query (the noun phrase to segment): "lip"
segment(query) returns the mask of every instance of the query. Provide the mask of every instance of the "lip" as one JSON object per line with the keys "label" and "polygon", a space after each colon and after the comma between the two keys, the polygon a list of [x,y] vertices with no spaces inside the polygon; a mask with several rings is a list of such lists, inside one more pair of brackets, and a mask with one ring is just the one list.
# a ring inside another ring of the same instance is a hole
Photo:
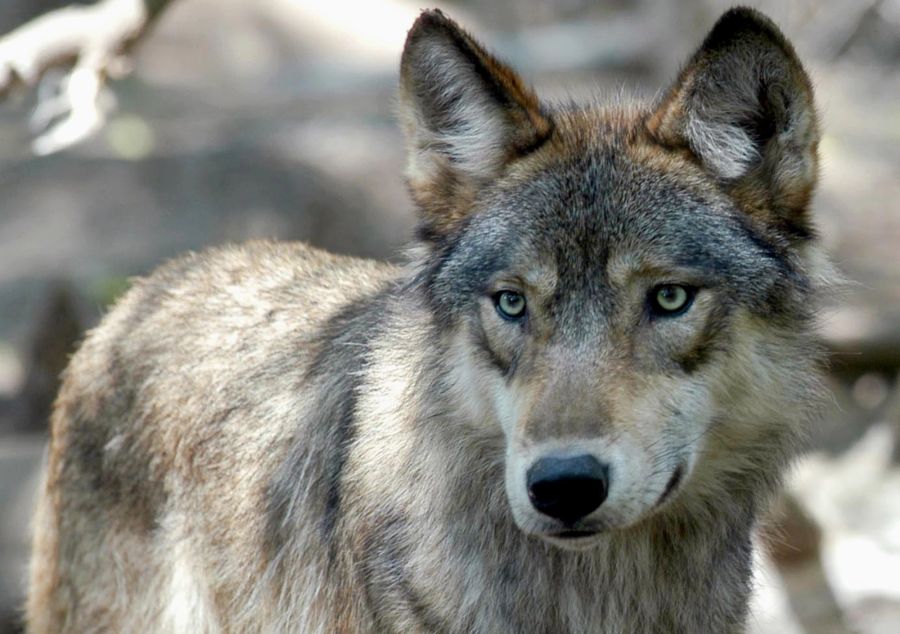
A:
{"label": "lip", "polygon": [[685,470],[683,464],[679,464],[674,471],[664,491],[658,500],[656,504],[657,507],[663,504],[679,486],[683,479]]}

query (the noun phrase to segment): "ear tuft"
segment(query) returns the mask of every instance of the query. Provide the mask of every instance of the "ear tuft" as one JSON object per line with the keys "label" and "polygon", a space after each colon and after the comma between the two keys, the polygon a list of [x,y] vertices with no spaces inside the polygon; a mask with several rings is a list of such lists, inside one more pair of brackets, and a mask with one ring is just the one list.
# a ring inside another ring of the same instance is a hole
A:
{"label": "ear tuft", "polygon": [[401,115],[408,141],[408,179],[413,195],[432,230],[451,225],[465,213],[467,204],[485,183],[497,177],[510,162],[536,148],[550,135],[552,124],[537,98],[513,70],[492,56],[468,34],[439,10],[423,11],[409,32],[401,61]]}
{"label": "ear tuft", "polygon": [[647,122],[648,130],[657,141],[668,147],[689,149],[713,176],[738,189],[768,192],[770,198],[764,202],[782,215],[801,214],[806,207],[816,177],[818,129],[811,84],[793,48],[772,21],[757,11],[747,8],[736,8],[727,12],[720,18]]}

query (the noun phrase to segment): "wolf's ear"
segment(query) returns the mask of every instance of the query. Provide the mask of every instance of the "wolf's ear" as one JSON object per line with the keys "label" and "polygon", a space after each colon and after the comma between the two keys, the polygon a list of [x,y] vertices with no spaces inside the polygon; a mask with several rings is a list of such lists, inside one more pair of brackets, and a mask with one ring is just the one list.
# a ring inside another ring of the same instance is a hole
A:
{"label": "wolf's ear", "polygon": [[738,8],[729,11],[721,17],[646,124],[656,140],[668,147],[688,149],[713,176],[720,180],[744,206],[791,237],[805,237],[810,231],[807,208],[817,174],[817,148],[819,137],[811,84],[791,45],[770,20],[752,9]]}
{"label": "wolf's ear", "polygon": [[401,59],[400,108],[408,146],[407,178],[410,188],[423,216],[423,235],[434,237],[446,232],[467,214],[474,197],[483,185],[498,176],[509,163],[539,146],[550,134],[553,125],[535,95],[510,68],[492,56],[467,33],[438,10],[422,12],[409,32]]}

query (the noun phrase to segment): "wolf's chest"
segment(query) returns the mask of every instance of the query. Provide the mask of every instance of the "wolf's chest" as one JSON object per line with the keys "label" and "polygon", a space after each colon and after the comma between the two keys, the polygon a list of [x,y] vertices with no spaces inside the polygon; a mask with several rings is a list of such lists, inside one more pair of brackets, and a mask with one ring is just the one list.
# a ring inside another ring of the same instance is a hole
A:
{"label": "wolf's chest", "polygon": [[386,541],[369,551],[365,569],[368,602],[380,627],[389,631],[460,632],[565,632],[580,633],[638,631],[724,631],[739,614],[744,588],[740,580],[744,566],[732,556],[719,557],[719,568],[711,568],[687,553],[697,554],[697,548],[687,549],[681,561],[668,552],[663,563],[649,542],[638,540],[629,547],[613,540],[588,554],[558,552],[536,540],[509,535],[488,545],[473,532],[461,530],[418,542]]}

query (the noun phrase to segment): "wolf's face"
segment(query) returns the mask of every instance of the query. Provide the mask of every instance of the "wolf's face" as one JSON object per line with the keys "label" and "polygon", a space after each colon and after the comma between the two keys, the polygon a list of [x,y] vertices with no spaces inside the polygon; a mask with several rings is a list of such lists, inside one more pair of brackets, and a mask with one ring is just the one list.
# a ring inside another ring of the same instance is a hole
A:
{"label": "wolf's face", "polygon": [[810,390],[806,384],[809,272],[804,258],[810,233],[806,210],[814,179],[817,133],[808,81],[788,44],[766,18],[745,10],[725,14],[664,100],[655,109],[545,108],[516,76],[438,12],[424,14],[411,31],[404,55],[401,93],[410,145],[409,181],[423,216],[424,275],[433,311],[453,340],[456,384],[479,425],[501,430],[505,441],[505,487],[518,527],[567,548],[589,547],[602,531],[629,526],[678,498],[682,488],[714,487],[723,453],[742,450],[744,468],[786,431],[785,413]]}

